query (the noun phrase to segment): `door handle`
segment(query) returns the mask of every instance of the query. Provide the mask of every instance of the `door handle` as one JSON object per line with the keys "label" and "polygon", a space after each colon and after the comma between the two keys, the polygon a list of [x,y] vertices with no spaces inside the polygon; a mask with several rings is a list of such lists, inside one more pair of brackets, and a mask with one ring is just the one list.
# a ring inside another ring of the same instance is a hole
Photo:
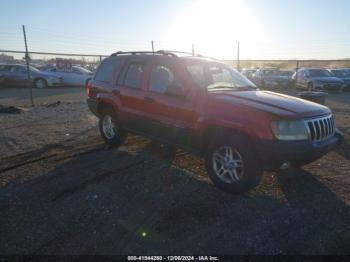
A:
{"label": "door handle", "polygon": [[116,89],[113,89],[112,93],[115,95],[120,95],[120,90]]}
{"label": "door handle", "polygon": [[144,97],[144,101],[150,103],[154,103],[155,101],[153,98],[149,97]]}

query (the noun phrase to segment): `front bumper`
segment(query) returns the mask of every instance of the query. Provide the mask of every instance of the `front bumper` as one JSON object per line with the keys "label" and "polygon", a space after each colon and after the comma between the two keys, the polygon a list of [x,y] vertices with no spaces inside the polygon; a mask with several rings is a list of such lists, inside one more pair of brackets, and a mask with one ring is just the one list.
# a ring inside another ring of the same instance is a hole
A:
{"label": "front bumper", "polygon": [[268,140],[260,141],[256,142],[257,151],[262,163],[265,170],[275,170],[280,168],[284,163],[288,162],[293,165],[300,165],[309,163],[316,160],[320,158],[340,145],[343,139],[343,135],[337,128],[334,135],[326,140],[320,142],[304,141],[288,141]]}
{"label": "front bumper", "polygon": [[327,84],[316,84],[315,87],[316,90],[319,90],[331,92],[341,92],[343,89],[343,84],[331,84],[325,83]]}

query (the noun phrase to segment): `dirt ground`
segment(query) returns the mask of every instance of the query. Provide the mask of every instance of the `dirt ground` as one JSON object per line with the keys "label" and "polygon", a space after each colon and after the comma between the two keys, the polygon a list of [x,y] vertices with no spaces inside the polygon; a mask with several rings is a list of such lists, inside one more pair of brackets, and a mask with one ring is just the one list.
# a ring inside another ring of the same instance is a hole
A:
{"label": "dirt ground", "polygon": [[[330,95],[327,102],[335,114],[337,125],[345,134],[345,142],[341,147],[302,169],[294,169],[279,173],[265,173],[261,184],[253,190],[241,196],[233,196],[217,190],[208,179],[201,159],[179,150],[172,156],[161,146],[140,137],[130,135],[125,145],[118,150],[105,146],[99,137],[96,118],[89,112],[85,103],[83,90],[69,89],[50,96],[43,95],[37,100],[39,106],[19,114],[0,114],[0,254],[208,254],[350,254],[350,94]],[[0,89],[0,104],[26,105],[27,101],[23,93],[23,100],[13,100]],[[42,104],[61,100],[60,106],[47,107]]]}

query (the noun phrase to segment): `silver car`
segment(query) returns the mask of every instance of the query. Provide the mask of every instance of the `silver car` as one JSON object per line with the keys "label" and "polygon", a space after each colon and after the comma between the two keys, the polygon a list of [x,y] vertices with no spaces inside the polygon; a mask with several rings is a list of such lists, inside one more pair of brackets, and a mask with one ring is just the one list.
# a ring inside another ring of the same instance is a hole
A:
{"label": "silver car", "polygon": [[[0,64],[0,86],[11,87],[23,87],[28,86],[28,80],[27,69],[26,65],[18,64]],[[63,83],[60,77],[48,72],[44,72],[39,70],[32,66],[29,67],[31,80],[30,84],[37,88],[44,88],[54,86],[62,86]]]}
{"label": "silver car", "polygon": [[59,77],[62,77],[64,85],[75,86],[85,86],[89,80],[93,79],[93,73],[90,71],[82,67],[77,66],[73,66],[71,70],[61,70],[55,67],[46,69],[46,72],[49,72]]}

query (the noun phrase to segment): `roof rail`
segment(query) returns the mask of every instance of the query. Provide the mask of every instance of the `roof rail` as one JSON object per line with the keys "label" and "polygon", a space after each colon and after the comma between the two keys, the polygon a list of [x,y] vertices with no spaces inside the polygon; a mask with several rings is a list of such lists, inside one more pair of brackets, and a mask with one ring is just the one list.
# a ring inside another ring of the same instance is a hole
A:
{"label": "roof rail", "polygon": [[169,54],[173,54],[175,55],[176,53],[181,54],[185,54],[190,55],[192,56],[193,54],[189,52],[178,51],[170,50],[158,50],[157,52],[165,53]]}
{"label": "roof rail", "polygon": [[112,53],[111,56],[126,55],[131,54],[129,55],[144,54],[153,54],[153,52],[151,51],[124,51],[126,52],[122,51],[117,51],[119,52]]}
{"label": "roof rail", "polygon": [[183,54],[188,55],[192,57],[199,57],[208,58],[213,60],[217,60],[217,59],[210,57],[204,56],[199,54],[195,55],[189,52],[178,51],[170,50],[159,50],[154,52],[150,51],[119,51],[111,54],[111,56],[126,55],[140,55],[144,54],[149,55],[162,55],[164,56],[179,57],[175,54]]}
{"label": "roof rail", "polygon": [[144,54],[149,55],[164,55],[168,56],[177,57],[176,55],[170,52],[162,50],[160,50],[155,52],[149,51],[119,51],[111,54],[111,56],[126,55],[140,55]]}

